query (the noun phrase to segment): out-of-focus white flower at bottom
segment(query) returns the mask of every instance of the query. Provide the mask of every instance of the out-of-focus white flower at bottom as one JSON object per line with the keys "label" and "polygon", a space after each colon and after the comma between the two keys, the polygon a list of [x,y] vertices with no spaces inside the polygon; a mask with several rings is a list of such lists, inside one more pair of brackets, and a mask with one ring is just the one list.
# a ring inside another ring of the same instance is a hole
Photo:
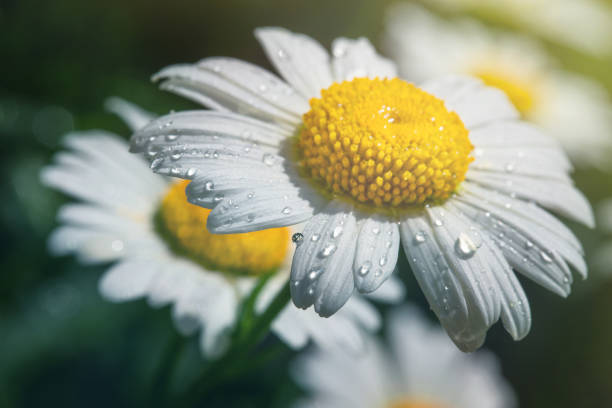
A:
{"label": "out-of-focus white flower at bottom", "polygon": [[480,351],[473,354],[463,354],[456,349],[442,330],[429,324],[413,307],[401,307],[392,312],[388,321],[388,346],[380,344],[377,339],[370,339],[367,350],[363,355],[353,356],[316,349],[299,358],[292,370],[294,379],[310,392],[310,396],[295,405],[300,408],[314,407],[323,408],[479,408],[507,408],[516,406],[513,390],[501,375],[497,360],[491,353]]}
{"label": "out-of-focus white flower at bottom", "polygon": [[[119,302],[145,297],[152,307],[171,305],[177,329],[185,335],[202,329],[201,344],[204,354],[212,356],[224,351],[238,316],[239,308],[263,274],[274,273],[259,295],[254,309],[260,314],[288,281],[290,260],[293,254],[291,240],[294,229],[282,228],[244,234],[216,235],[209,233],[205,227],[209,210],[187,203],[184,190],[186,183],[175,183],[164,177],[152,173],[142,158],[128,153],[127,143],[115,135],[100,130],[73,134],[66,137],[66,145],[72,151],[57,153],[54,164],[44,169],[41,176],[44,183],[75,198],[81,202],[63,205],[58,215],[60,225],[49,239],[50,250],[56,254],[74,253],[85,264],[115,262],[100,280],[100,291],[106,299]],[[324,347],[338,347],[359,350],[363,345],[362,330],[376,330],[380,324],[378,312],[363,298],[356,297],[342,312],[329,319],[322,319],[311,310],[303,312],[290,303],[283,309],[272,324],[272,331],[291,347],[300,349],[311,340]],[[125,101],[111,100],[110,108],[121,115],[129,126],[136,130],[152,119],[147,113]],[[402,297],[403,286],[396,281],[392,281],[376,294],[383,300],[396,300]]]}

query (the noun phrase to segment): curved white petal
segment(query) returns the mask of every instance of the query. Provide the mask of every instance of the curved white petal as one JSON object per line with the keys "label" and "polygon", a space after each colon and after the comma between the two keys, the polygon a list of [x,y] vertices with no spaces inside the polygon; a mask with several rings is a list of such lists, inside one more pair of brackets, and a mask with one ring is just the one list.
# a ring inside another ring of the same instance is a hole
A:
{"label": "curved white petal", "polygon": [[331,202],[323,211],[315,215],[307,224],[303,232],[303,242],[296,248],[291,271],[291,294],[295,305],[301,308],[307,308],[314,304],[316,312],[323,316],[328,317],[337,311],[349,298],[353,292],[354,284],[352,269],[356,246],[355,237],[357,230],[357,222],[351,209],[339,202]]}
{"label": "curved white petal", "polygon": [[489,325],[481,312],[477,310],[472,301],[466,302],[468,298],[460,282],[451,269],[437,241],[432,227],[423,216],[408,217],[403,220],[400,227],[401,241],[412,270],[432,309],[453,341],[463,351],[473,351],[483,344]]}
{"label": "curved white petal", "polygon": [[353,273],[355,281],[355,286],[361,293],[369,293],[378,289],[390,276],[395,268],[399,251],[400,238],[398,226],[395,222],[378,218],[368,217],[360,223],[355,256],[353,264]]}
{"label": "curved white petal", "polygon": [[380,78],[393,78],[397,77],[397,71],[394,63],[378,54],[368,39],[362,37],[357,39],[339,38],[335,39],[332,44],[332,68],[335,80],[339,82],[351,80],[357,77]]}
{"label": "curved white petal", "polygon": [[328,53],[319,43],[306,35],[293,33],[285,29],[276,27],[256,28],[255,34],[271,62],[286,81],[290,84],[307,99],[320,96],[320,91],[330,86],[333,81]]}
{"label": "curved white petal", "polygon": [[293,89],[272,74],[251,64],[230,58],[213,58],[201,61],[197,64],[187,64],[173,65],[165,68],[154,76],[154,80],[162,80],[161,88],[189,98],[214,109],[234,111],[263,119],[295,125],[300,122],[300,115],[307,110],[306,101],[293,93]]}
{"label": "curved white petal", "polygon": [[128,126],[133,131],[135,131],[154,119],[155,115],[130,102],[118,97],[110,97],[105,102],[105,107],[107,111],[114,113],[120,117]]}
{"label": "curved white petal", "polygon": [[571,184],[553,179],[529,177],[516,174],[495,174],[469,169],[466,175],[466,179],[492,189],[516,195],[527,200],[532,200],[550,209],[590,227],[594,227],[594,217],[591,206],[583,194]]}
{"label": "curved white petal", "polygon": [[131,300],[146,296],[149,288],[153,280],[160,269],[158,264],[154,262],[143,260],[125,260],[118,263],[112,267],[104,274],[99,283],[99,289],[102,295],[110,301],[119,302]]}

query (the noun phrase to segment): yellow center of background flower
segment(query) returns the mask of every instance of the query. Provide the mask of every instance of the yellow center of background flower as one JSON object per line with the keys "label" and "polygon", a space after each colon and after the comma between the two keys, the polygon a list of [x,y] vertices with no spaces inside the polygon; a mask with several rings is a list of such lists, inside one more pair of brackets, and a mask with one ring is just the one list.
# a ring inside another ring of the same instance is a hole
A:
{"label": "yellow center of background flower", "polygon": [[310,176],[327,191],[340,196],[347,196],[364,204],[376,207],[407,207],[446,200],[464,179],[469,164],[473,159],[469,155],[473,147],[468,137],[468,131],[457,114],[446,109],[443,101],[400,79],[374,79],[360,78],[335,84],[321,92],[321,98],[310,99],[310,111],[303,115],[303,126],[298,141],[299,165],[305,174]]}
{"label": "yellow center of background flower", "polygon": [[475,72],[475,76],[481,79],[485,84],[502,90],[521,114],[524,118],[528,118],[534,106],[536,97],[534,93],[533,88],[528,82],[513,75],[494,71],[484,70]]}
{"label": "yellow center of background flower", "polygon": [[158,214],[157,225],[173,250],[199,263],[208,269],[232,274],[247,275],[258,275],[276,270],[284,261],[288,250],[290,238],[290,228],[274,228],[250,233],[219,235],[210,233],[205,227],[210,210],[192,204],[187,201],[185,193],[185,188],[189,182],[184,181],[172,185],[162,201]]}
{"label": "yellow center of background flower", "polygon": [[444,408],[440,405],[424,401],[414,400],[399,400],[399,401],[391,403],[388,408]]}

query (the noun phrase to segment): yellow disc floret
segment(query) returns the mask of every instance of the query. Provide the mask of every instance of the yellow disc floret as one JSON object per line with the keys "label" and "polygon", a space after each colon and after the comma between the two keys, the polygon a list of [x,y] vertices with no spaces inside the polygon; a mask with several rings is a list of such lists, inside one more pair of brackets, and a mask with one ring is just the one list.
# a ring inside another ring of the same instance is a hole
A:
{"label": "yellow disc floret", "polygon": [[243,274],[256,275],[270,272],[278,268],[283,262],[287,253],[290,239],[290,232],[288,228],[276,228],[253,232],[238,234],[219,235],[210,233],[205,227],[210,210],[191,204],[186,200],[185,188],[189,181],[183,181],[173,185],[162,200],[157,220],[159,229],[175,251],[201,264],[208,269],[234,274]]}
{"label": "yellow disc floret", "polygon": [[389,405],[389,408],[444,408],[440,405],[424,401],[415,400],[409,399],[411,400],[401,400],[394,402]]}
{"label": "yellow disc floret", "polygon": [[473,147],[468,137],[468,132],[458,115],[447,110],[442,100],[400,79],[376,79],[359,78],[334,84],[321,92],[321,98],[310,99],[310,111],[303,115],[303,126],[297,143],[301,169],[329,192],[339,196],[347,196],[360,203],[378,208],[408,207],[446,200],[464,179],[469,164],[473,159],[469,155]]}

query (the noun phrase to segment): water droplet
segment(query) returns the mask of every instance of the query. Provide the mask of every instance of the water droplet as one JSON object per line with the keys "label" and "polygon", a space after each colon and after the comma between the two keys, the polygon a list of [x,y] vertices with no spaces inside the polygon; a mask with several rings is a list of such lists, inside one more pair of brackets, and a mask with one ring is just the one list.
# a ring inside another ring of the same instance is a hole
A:
{"label": "water droplet", "polygon": [[504,168],[506,172],[512,173],[515,169],[515,164],[511,162],[510,162],[506,164]]}
{"label": "water droplet", "polygon": [[534,245],[531,241],[527,240],[525,243],[525,248],[528,249],[532,249]]}
{"label": "water droplet", "polygon": [[373,234],[378,235],[380,232],[380,228],[377,226],[376,226],[372,228],[372,232]]}
{"label": "water droplet", "polygon": [[247,198],[249,199],[252,199],[254,196],[254,192],[250,192],[247,194]]}
{"label": "water droplet", "polygon": [[343,230],[344,229],[340,226],[336,226],[331,233],[331,237],[335,239],[336,238],[337,238],[342,234]]}
{"label": "water droplet", "polygon": [[379,260],[379,266],[381,266],[381,267],[385,265],[386,265],[387,261],[387,257],[386,256],[382,256]]}
{"label": "water droplet", "polygon": [[198,169],[194,168],[190,168],[186,171],[185,176],[189,179],[193,179],[197,173]]}
{"label": "water droplet", "polygon": [[314,293],[314,288],[310,287],[307,291],[307,292],[309,296],[313,296],[315,292]]}
{"label": "water droplet", "polygon": [[331,243],[329,243],[320,251],[319,255],[322,257],[327,257],[334,253],[335,252],[337,248],[335,244]]}
{"label": "water droplet", "polygon": [[545,251],[541,251],[540,254],[541,259],[546,263],[552,263],[553,261],[553,260]]}
{"label": "water droplet", "polygon": [[292,210],[290,207],[284,207],[281,212],[286,215],[290,214]]}
{"label": "water droplet", "polygon": [[298,280],[294,280],[293,282],[293,286],[296,287],[298,287],[300,285],[300,281]]}
{"label": "water droplet", "polygon": [[312,281],[316,280],[323,272],[325,270],[319,266],[311,268],[308,274],[308,278]]}
{"label": "water droplet", "polygon": [[472,257],[476,252],[478,248],[469,235],[462,232],[457,239],[455,243],[455,250],[460,259],[468,259]]}
{"label": "water droplet", "polygon": [[381,276],[383,272],[382,271],[381,269],[377,269],[374,274],[375,277],[377,278]]}
{"label": "water droplet", "polygon": [[179,168],[174,167],[170,169],[170,173],[172,176],[176,176],[180,175],[180,171],[181,172]]}
{"label": "water droplet", "polygon": [[304,236],[303,235],[302,233],[296,233],[292,235],[292,242],[296,244],[296,245],[300,245],[303,241]]}
{"label": "water droplet", "polygon": [[277,51],[277,54],[280,59],[289,59],[289,56],[285,50],[281,48],[280,47]]}
{"label": "water droplet", "polygon": [[418,244],[423,243],[427,240],[426,235],[423,231],[420,231],[416,233],[414,237],[414,241]]}
{"label": "water droplet", "polygon": [[269,153],[267,153],[263,155],[263,159],[262,159],[265,165],[269,166],[273,166],[275,164],[276,160],[275,156]]}
{"label": "water droplet", "polygon": [[265,93],[268,89],[267,85],[263,84],[260,84],[258,88],[260,92],[264,93],[264,91]]}
{"label": "water droplet", "polygon": [[219,157],[219,153],[216,151],[214,151],[212,155],[213,158],[218,159]]}
{"label": "water droplet", "polygon": [[371,268],[371,263],[370,261],[366,261],[360,266],[358,270],[358,274],[361,276],[366,276],[369,272]]}
{"label": "water droplet", "polygon": [[213,181],[209,180],[207,181],[206,181],[204,186],[206,191],[212,191],[214,189],[214,185]]}
{"label": "water droplet", "polygon": [[254,221],[255,217],[256,216],[252,213],[248,214],[246,218],[247,222],[249,222],[249,223]]}
{"label": "water droplet", "polygon": [[213,200],[216,204],[217,203],[221,201],[224,199],[224,195],[220,193],[216,194],[213,198]]}
{"label": "water droplet", "polygon": [[169,135],[165,135],[167,136],[165,137],[167,141],[174,141],[178,139],[178,135],[174,134],[167,134]]}
{"label": "water droplet", "polygon": [[319,234],[313,234],[311,237],[311,241],[313,242],[317,242],[319,240],[320,236]]}
{"label": "water droplet", "polygon": [[171,159],[175,161],[180,159],[182,157],[182,153],[180,152],[175,152],[171,155]]}
{"label": "water droplet", "polygon": [[433,222],[433,223],[436,227],[440,227],[444,225],[443,221],[440,219],[435,219]]}

